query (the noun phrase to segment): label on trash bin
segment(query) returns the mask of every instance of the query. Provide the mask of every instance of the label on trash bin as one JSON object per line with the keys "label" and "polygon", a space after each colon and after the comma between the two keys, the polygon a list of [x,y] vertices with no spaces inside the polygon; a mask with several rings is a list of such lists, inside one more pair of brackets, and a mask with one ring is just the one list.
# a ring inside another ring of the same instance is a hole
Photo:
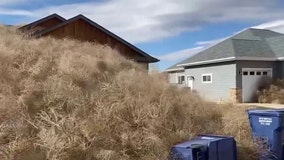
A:
{"label": "label on trash bin", "polygon": [[259,123],[262,125],[271,125],[272,121],[272,118],[264,117],[259,117]]}

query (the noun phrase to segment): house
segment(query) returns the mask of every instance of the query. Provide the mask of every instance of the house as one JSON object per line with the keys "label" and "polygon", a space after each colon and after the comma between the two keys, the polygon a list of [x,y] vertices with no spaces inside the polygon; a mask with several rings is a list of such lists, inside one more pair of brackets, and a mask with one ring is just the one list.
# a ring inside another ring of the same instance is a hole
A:
{"label": "house", "polygon": [[204,50],[199,53],[172,66],[165,71],[168,73],[170,83],[172,83],[195,90],[202,96],[209,100],[218,101],[228,100],[236,102],[257,102],[257,91],[268,86],[272,80],[284,78],[284,34],[278,33],[270,30],[249,28],[215,45]]}
{"label": "house", "polygon": [[168,79],[169,83],[173,84],[179,87],[191,87],[187,85],[186,86],[185,77],[185,68],[181,66],[177,66],[183,63],[179,63],[177,64],[176,64],[166,69],[166,71],[168,74]]}
{"label": "house", "polygon": [[[67,20],[55,14],[49,16],[20,28],[20,30],[25,31],[29,31],[29,29],[34,29],[36,30],[32,32],[34,36],[39,38],[42,37],[51,36],[57,38],[69,38],[76,39],[81,41],[85,41],[92,42],[104,45],[107,45],[112,48],[117,50],[120,54],[127,58],[135,61],[143,66],[148,70],[148,64],[160,61],[153,57],[121,38],[103,27],[84,16],[83,15],[79,15]],[[39,29],[35,29],[35,28],[39,27]]]}

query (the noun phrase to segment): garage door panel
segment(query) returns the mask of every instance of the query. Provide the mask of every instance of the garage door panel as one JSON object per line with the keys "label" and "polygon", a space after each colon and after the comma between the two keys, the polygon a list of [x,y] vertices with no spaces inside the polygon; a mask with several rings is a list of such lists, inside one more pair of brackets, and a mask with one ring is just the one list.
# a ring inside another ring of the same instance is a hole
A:
{"label": "garage door panel", "polygon": [[263,88],[271,83],[272,79],[272,70],[271,68],[263,69],[255,69],[251,68],[249,69],[243,69],[242,76],[242,78],[243,102],[257,102],[257,92],[262,88]]}

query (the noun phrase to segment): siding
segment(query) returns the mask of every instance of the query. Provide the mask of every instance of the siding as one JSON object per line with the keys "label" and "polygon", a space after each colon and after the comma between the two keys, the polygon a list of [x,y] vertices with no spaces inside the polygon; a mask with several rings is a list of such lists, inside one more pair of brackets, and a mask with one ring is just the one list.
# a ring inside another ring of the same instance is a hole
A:
{"label": "siding", "polygon": [[278,66],[280,74],[280,77],[278,78],[284,79],[284,62],[282,61],[283,62],[278,62]]}
{"label": "siding", "polygon": [[[94,27],[83,20],[78,20],[71,23],[57,29],[48,33],[47,35],[42,35],[45,36],[49,35],[58,38],[70,38],[77,39],[82,41],[86,41],[98,43],[103,45],[107,45],[114,49],[118,50],[123,56],[129,59],[132,59],[138,62],[139,62],[139,60],[144,58],[145,60],[145,57],[136,52],[135,51],[124,44],[121,43],[117,40],[109,36],[100,30]],[[145,62],[141,62],[139,63],[143,63]],[[147,64],[148,66],[148,63],[144,63]]]}
{"label": "siding", "polygon": [[142,66],[143,69],[148,70],[149,70],[149,66],[148,63],[140,63],[138,62],[139,65]]}
{"label": "siding", "polygon": [[178,76],[185,75],[185,72],[183,71],[178,71],[174,72],[169,72],[168,75],[169,83],[174,84],[178,84]]}
{"label": "siding", "polygon": [[[193,88],[195,90],[203,97],[208,100],[217,101],[226,100],[230,100],[230,89],[232,88],[236,88],[236,64],[233,62],[225,62],[227,63],[222,63],[206,65],[195,67],[186,67],[185,72],[186,76],[192,76],[194,77]],[[202,83],[202,74],[206,74],[208,73],[212,74],[212,83]]]}
{"label": "siding", "polygon": [[264,61],[238,61],[236,62],[237,66],[237,87],[242,88],[242,75],[240,74],[242,70],[242,68],[272,68],[273,70],[273,79],[277,79],[283,77],[283,72],[282,68],[284,65],[282,62]]}

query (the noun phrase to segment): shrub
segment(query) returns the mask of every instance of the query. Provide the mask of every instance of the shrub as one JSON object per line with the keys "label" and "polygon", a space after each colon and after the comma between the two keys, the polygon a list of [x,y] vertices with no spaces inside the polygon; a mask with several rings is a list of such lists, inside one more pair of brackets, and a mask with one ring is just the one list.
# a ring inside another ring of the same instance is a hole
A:
{"label": "shrub", "polygon": [[197,95],[186,89],[179,89],[168,84],[163,75],[157,74],[150,75],[137,64],[122,57],[115,51],[105,46],[65,39],[61,40],[46,38],[26,40],[14,30],[0,26],[0,33],[0,83],[0,159],[37,160],[66,160],[121,159],[129,160],[136,159],[148,160],[155,159],[165,159],[172,145],[184,141],[201,133],[224,134],[236,136],[241,148],[246,147],[248,148],[240,150],[240,155],[246,154],[250,157],[254,154],[251,143],[250,132],[244,110],[230,106],[225,110],[216,104],[204,101]]}
{"label": "shrub", "polygon": [[275,103],[284,104],[284,80],[277,80],[266,89],[262,89],[264,90],[259,91],[259,95],[258,100],[260,103]]}

